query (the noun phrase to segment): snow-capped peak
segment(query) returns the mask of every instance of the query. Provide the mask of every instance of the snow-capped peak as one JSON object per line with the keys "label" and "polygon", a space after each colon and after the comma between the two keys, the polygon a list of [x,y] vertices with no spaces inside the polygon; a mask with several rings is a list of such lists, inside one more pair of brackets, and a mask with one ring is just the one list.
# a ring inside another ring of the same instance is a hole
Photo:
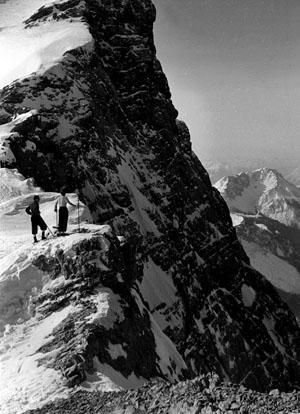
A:
{"label": "snow-capped peak", "polygon": [[234,176],[224,177],[217,182],[215,186],[220,192],[227,203],[232,212],[240,212],[250,214],[255,214],[260,213],[288,225],[294,225],[299,226],[300,208],[300,189],[293,184],[287,181],[276,169],[268,168],[264,168],[249,172],[243,172]]}

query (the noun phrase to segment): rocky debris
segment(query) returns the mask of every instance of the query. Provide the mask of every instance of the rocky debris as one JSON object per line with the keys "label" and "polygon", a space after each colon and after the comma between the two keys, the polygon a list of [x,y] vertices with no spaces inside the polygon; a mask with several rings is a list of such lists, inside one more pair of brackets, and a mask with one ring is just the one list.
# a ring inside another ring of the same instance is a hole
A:
{"label": "rocky debris", "polygon": [[101,393],[87,393],[80,391],[75,393],[67,400],[61,400],[47,405],[41,409],[28,411],[23,414],[83,414],[87,413],[92,414],[181,414],[220,414],[224,413],[233,414],[298,414],[300,410],[300,392],[296,391],[284,393],[275,389],[267,393],[259,393],[241,386],[228,383],[221,383],[216,375],[210,374],[192,379],[174,385],[160,381],[148,384],[137,390]]}

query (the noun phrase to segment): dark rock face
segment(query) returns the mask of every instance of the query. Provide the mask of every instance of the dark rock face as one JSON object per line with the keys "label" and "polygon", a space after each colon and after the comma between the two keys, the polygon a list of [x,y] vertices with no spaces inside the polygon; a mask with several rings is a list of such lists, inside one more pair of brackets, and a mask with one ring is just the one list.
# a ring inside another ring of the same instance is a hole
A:
{"label": "dark rock face", "polygon": [[[208,175],[192,151],[188,129],[177,117],[166,79],[156,58],[153,37],[154,8],[150,0],[108,0],[100,2],[91,0],[85,2],[67,1],[54,16],[52,6],[41,9],[25,23],[29,27],[50,19],[62,19],[79,14],[88,24],[94,43],[67,52],[56,69],[50,69],[9,85],[2,90],[0,106],[9,114],[37,109],[38,114],[19,127],[9,142],[16,159],[14,166],[26,177],[33,176],[38,185],[49,191],[58,189],[64,183],[71,191],[78,187],[82,199],[89,207],[96,222],[110,224],[115,232],[137,242],[120,248],[125,254],[114,251],[114,261],[121,260],[123,286],[113,274],[108,285],[104,278],[100,282],[115,292],[122,291],[125,319],[121,332],[134,332],[133,326],[147,326],[142,343],[149,346],[147,352],[142,351],[134,362],[137,374],[150,378],[156,374],[148,316],[139,316],[132,294],[133,288],[146,304],[154,319],[159,316],[160,326],[175,345],[186,362],[192,375],[214,370],[224,379],[244,384],[255,389],[290,388],[300,385],[300,332],[294,317],[265,278],[252,268],[233,228],[227,206],[216,189],[212,188]],[[144,270],[150,262],[160,275],[159,284],[170,278],[175,289],[168,302],[153,303],[143,284],[147,277],[153,277],[153,272]],[[86,328],[85,335],[88,344],[85,350],[86,361],[91,362],[92,355],[100,355],[107,361],[100,332]],[[58,269],[70,278],[77,277],[72,264],[65,263],[65,268]],[[25,149],[28,140],[35,144],[35,152]],[[47,266],[47,259],[42,258],[36,265]],[[110,339],[113,343],[118,340],[117,330]],[[80,366],[75,377],[81,380]],[[87,253],[90,247],[86,246],[80,250]],[[86,272],[77,265],[81,276]],[[70,334],[75,333],[70,321]],[[64,371],[69,363],[63,360]],[[128,340],[128,350],[134,341]],[[96,287],[91,285],[89,295]]]}

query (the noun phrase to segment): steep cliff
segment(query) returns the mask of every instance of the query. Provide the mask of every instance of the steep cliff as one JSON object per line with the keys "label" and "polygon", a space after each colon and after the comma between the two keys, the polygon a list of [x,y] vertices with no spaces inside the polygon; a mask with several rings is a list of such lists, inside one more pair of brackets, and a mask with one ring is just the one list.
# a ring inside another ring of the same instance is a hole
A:
{"label": "steep cliff", "polygon": [[[72,287],[85,295],[96,295],[100,286],[106,286],[121,297],[122,319],[106,339],[101,339],[102,332],[77,327],[73,320],[68,320],[52,334],[52,343],[38,352],[49,352],[61,344],[58,339],[66,329],[69,336],[88,341],[79,366],[84,370],[91,370],[93,358],[97,357],[104,363],[113,364],[104,348],[110,343],[125,342],[128,350],[136,343],[140,344],[140,352],[131,352],[130,363],[120,368],[125,376],[134,373],[147,379],[153,376],[166,374],[158,369],[153,326],[175,345],[181,367],[176,367],[175,357],[167,360],[168,377],[176,379],[214,370],[224,379],[262,390],[274,388],[289,389],[300,385],[300,331],[293,315],[267,280],[250,266],[249,260],[237,239],[227,207],[217,190],[212,187],[206,172],[192,150],[189,133],[185,124],[177,120],[177,111],[173,106],[166,78],[156,57],[153,37],[154,7],[150,0],[68,0],[44,5],[24,21],[22,30],[26,33],[39,30],[40,36],[63,26],[80,28],[84,34],[78,41],[78,46],[58,56],[45,59],[41,67],[3,88],[0,95],[2,159],[3,166],[17,169],[26,177],[32,177],[44,191],[57,191],[62,184],[67,185],[70,191],[79,190],[80,197],[89,208],[95,223],[111,225],[111,258],[106,264],[111,273],[107,278],[98,277],[96,283],[85,286],[83,268],[92,274],[101,272],[83,264],[100,250],[97,239],[93,243],[85,242],[75,247],[71,262],[62,256],[68,266],[63,275],[68,278],[72,275],[81,283]],[[59,302],[59,310],[73,303],[76,297],[62,290],[62,297],[67,294],[67,299]],[[45,263],[41,259],[33,264],[46,272]],[[125,240],[121,247],[115,235],[122,235]]]}

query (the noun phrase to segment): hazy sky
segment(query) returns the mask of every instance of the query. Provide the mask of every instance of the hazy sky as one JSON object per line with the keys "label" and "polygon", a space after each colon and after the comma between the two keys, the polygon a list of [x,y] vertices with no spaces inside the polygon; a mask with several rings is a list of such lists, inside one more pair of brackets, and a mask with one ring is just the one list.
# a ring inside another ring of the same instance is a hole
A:
{"label": "hazy sky", "polygon": [[280,157],[299,159],[300,145],[300,0],[153,0],[157,10],[157,20],[155,24],[155,40],[158,57],[168,78],[174,104],[179,111],[179,117],[187,123],[191,133],[194,150],[201,159],[215,159],[227,161],[235,158]]}

